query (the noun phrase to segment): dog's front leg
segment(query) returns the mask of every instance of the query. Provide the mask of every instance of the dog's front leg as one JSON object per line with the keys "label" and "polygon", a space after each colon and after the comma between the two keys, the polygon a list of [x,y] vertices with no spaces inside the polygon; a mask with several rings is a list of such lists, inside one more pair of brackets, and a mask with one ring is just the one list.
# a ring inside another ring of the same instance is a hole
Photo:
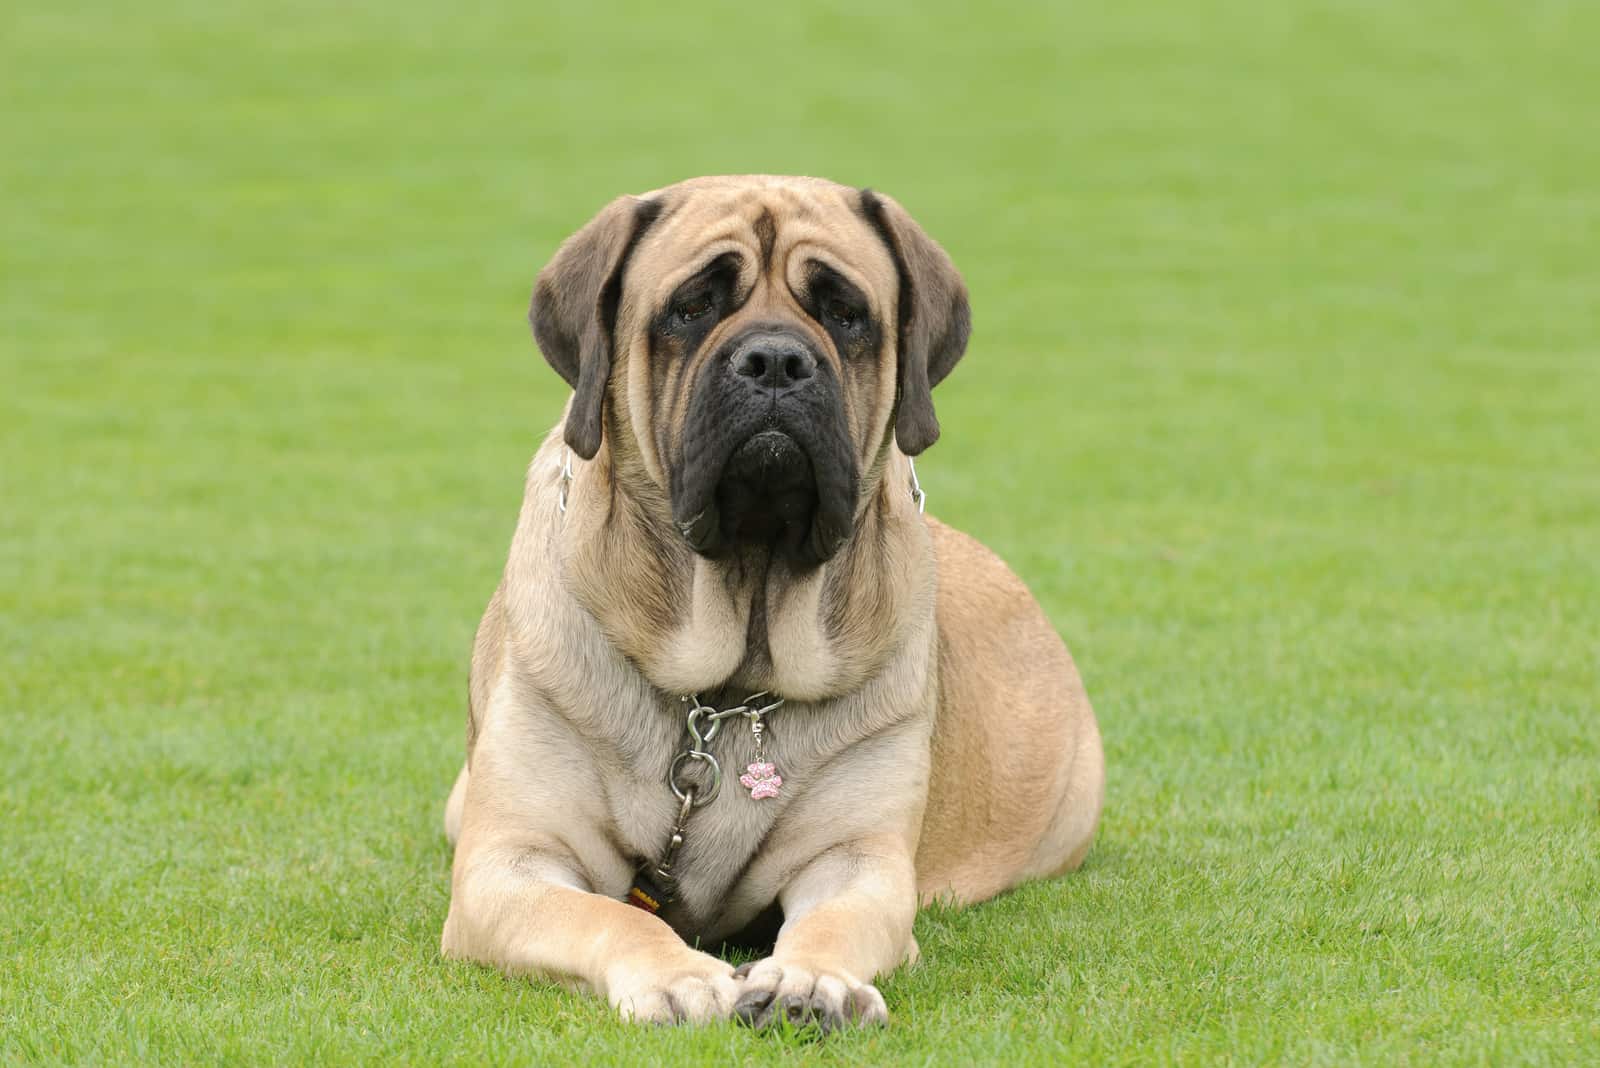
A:
{"label": "dog's front leg", "polygon": [[[600,994],[626,1018],[657,1023],[702,1022],[728,1018],[738,991],[729,964],[690,948],[658,917],[614,899],[587,891],[567,865],[535,848],[480,847],[457,857],[451,906],[442,938],[443,955],[489,963],[511,973],[534,973],[559,981],[574,982]],[[471,849],[470,839],[463,839],[462,846]]]}
{"label": "dog's front leg", "polygon": [[888,838],[837,845],[808,864],[778,895],[785,917],[772,957],[740,968],[741,992],[734,1011],[744,1021],[760,1027],[782,1017],[797,1024],[814,1021],[827,1031],[852,1023],[886,1024],[888,1015],[882,995],[871,982],[915,955],[912,924],[917,906],[913,860],[903,841]]}

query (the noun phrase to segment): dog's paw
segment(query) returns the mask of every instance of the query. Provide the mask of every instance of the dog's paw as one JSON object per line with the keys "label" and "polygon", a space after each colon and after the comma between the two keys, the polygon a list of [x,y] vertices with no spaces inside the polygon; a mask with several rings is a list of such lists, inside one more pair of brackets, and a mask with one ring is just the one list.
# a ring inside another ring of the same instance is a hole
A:
{"label": "dog's paw", "polygon": [[817,1025],[826,1033],[848,1026],[885,1025],[889,1020],[883,996],[873,984],[861,982],[846,973],[768,958],[740,966],[734,974],[739,983],[740,991],[734,1006],[734,1015],[743,1022],[756,1027],[764,1027],[783,1019],[796,1026]]}
{"label": "dog's paw", "polygon": [[705,1023],[728,1019],[739,992],[729,964],[705,954],[691,953],[689,957],[664,965],[617,965],[608,978],[607,999],[625,1020],[655,1024]]}

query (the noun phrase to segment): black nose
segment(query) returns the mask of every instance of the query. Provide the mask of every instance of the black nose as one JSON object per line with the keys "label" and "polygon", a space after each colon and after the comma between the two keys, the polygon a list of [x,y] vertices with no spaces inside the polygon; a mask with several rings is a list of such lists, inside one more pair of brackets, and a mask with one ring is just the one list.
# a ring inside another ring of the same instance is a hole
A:
{"label": "black nose", "polygon": [[764,388],[781,390],[802,384],[814,376],[816,368],[816,359],[807,345],[800,339],[789,334],[764,332],[750,335],[737,346],[731,357],[732,367],[737,375],[750,379]]}

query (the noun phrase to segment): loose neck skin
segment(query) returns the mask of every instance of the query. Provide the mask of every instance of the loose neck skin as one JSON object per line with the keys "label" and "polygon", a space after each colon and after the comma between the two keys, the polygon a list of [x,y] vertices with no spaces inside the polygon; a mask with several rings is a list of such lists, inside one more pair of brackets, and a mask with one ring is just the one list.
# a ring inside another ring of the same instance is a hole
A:
{"label": "loose neck skin", "polygon": [[575,475],[557,537],[566,583],[612,641],[658,689],[670,694],[711,693],[724,686],[769,691],[791,700],[815,701],[850,693],[880,671],[904,641],[913,623],[931,612],[933,594],[927,530],[908,492],[909,461],[890,445],[866,474],[855,532],[838,554],[821,566],[798,574],[764,548],[744,550],[716,562],[695,555],[672,527],[667,494],[648,475],[627,430],[612,425],[592,462],[574,461]]}

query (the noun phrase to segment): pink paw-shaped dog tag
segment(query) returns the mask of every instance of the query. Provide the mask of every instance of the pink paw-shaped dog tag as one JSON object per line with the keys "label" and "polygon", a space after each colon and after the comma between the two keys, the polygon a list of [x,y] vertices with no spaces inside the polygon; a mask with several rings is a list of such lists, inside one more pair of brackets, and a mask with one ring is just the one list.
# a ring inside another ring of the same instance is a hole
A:
{"label": "pink paw-shaped dog tag", "polygon": [[758,800],[777,796],[784,780],[777,774],[774,763],[758,761],[748,764],[746,773],[739,778],[740,784],[750,790],[751,799]]}

